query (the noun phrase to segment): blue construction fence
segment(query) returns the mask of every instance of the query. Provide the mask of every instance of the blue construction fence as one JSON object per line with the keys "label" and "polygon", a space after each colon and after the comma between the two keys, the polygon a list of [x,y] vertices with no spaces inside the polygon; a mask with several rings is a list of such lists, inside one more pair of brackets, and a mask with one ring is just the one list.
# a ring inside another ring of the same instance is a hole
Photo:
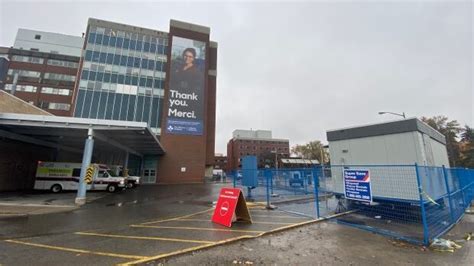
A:
{"label": "blue construction fence", "polygon": [[[474,169],[436,167],[413,165],[326,165],[308,168],[255,169],[253,175],[257,180],[250,187],[245,184],[245,176],[249,170],[228,172],[228,176],[232,179],[234,187],[241,188],[248,199],[259,202],[269,207],[275,206],[280,210],[311,217],[315,219],[326,218],[341,224],[348,225],[419,244],[429,245],[432,240],[440,237],[452,228],[463,216],[467,208],[469,208],[474,198]],[[369,177],[371,200],[354,199],[359,196],[347,193],[347,173],[353,172],[366,173]]]}

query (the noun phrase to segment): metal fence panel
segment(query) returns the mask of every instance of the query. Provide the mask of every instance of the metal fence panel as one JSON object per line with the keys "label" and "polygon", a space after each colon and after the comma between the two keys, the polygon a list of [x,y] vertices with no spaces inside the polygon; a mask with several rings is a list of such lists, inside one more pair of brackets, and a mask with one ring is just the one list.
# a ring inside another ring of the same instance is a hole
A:
{"label": "metal fence panel", "polygon": [[[269,207],[274,205],[281,210],[315,218],[324,218],[331,217],[335,214],[344,214],[332,220],[339,223],[348,225],[412,242],[428,245],[433,239],[441,236],[445,233],[460,220],[474,198],[474,169],[449,168],[425,166],[420,166],[416,165],[331,165],[308,168],[262,169],[255,170],[258,181],[256,187],[248,187],[242,186],[242,174],[238,171],[229,172],[228,176],[232,178],[234,187],[240,187],[250,200],[261,202]],[[370,187],[372,198],[370,202],[346,198],[344,175],[345,170],[368,171],[370,178]]]}

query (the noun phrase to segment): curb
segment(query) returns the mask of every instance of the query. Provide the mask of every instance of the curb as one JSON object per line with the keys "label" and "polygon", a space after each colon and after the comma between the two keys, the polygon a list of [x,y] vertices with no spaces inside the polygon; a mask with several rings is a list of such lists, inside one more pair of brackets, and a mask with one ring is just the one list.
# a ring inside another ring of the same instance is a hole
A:
{"label": "curb", "polygon": [[0,220],[6,219],[23,218],[27,217],[30,215],[26,213],[0,213]]}

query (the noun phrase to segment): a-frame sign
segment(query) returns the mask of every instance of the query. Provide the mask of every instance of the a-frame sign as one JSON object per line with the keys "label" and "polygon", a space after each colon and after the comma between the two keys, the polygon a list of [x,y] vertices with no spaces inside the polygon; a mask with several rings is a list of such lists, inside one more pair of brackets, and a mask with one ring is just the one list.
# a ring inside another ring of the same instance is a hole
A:
{"label": "a-frame sign", "polygon": [[232,222],[239,222],[252,223],[250,213],[247,207],[245,199],[241,190],[237,188],[222,188],[220,192],[218,200],[212,218],[212,222],[220,224],[231,228]]}

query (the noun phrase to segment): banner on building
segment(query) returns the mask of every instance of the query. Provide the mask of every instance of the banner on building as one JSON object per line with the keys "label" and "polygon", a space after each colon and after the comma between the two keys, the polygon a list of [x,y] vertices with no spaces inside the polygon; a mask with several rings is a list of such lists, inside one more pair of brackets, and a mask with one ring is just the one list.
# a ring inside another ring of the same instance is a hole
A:
{"label": "banner on building", "polygon": [[205,73],[206,57],[206,43],[181,37],[173,36],[172,41],[170,64],[169,83],[169,98],[166,131],[171,134],[196,135],[203,135],[204,105]]}

